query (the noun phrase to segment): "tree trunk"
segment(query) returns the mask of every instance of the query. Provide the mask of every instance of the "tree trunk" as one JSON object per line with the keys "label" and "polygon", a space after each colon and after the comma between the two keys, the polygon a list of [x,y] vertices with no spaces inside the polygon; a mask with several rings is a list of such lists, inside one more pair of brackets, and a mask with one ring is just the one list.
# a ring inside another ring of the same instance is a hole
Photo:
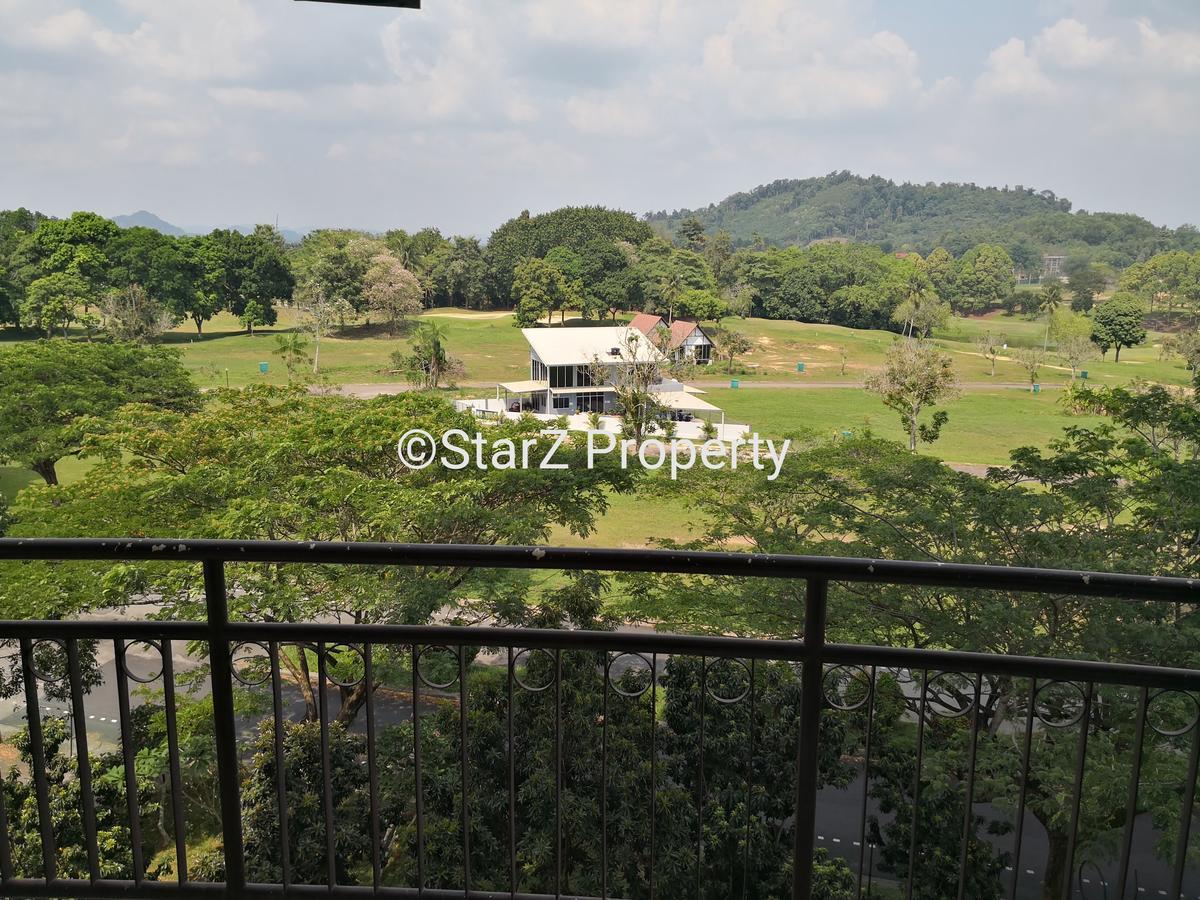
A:
{"label": "tree trunk", "polygon": [[911,452],[915,452],[917,444],[917,435],[918,431],[917,416],[914,412],[911,417],[909,423],[909,449]]}
{"label": "tree trunk", "polygon": [[[358,713],[365,704],[368,692],[368,688],[365,678],[351,688],[340,688],[341,698],[341,706],[334,721],[348,727],[353,723]],[[371,685],[370,690],[374,690],[379,684]]]}
{"label": "tree trunk", "polygon": [[318,371],[319,367],[320,341],[320,336],[319,332],[316,332],[314,345],[314,350],[313,371],[315,375]]}
{"label": "tree trunk", "polygon": [[1067,854],[1069,839],[1068,834],[1057,831],[1049,831],[1048,836],[1049,847],[1047,860],[1046,875],[1043,887],[1042,900],[1059,900],[1063,894],[1063,888],[1071,877],[1071,873],[1065,870],[1068,864]]}
{"label": "tree trunk", "polygon": [[51,486],[55,486],[59,484],[56,469],[56,460],[40,460],[33,463],[31,467],[36,473],[42,476],[46,483]]}
{"label": "tree trunk", "polygon": [[318,720],[318,707],[316,695],[312,684],[310,671],[307,659],[307,651],[301,648],[298,654],[298,660],[301,675],[298,686],[304,699],[306,707],[305,721],[313,722]]}
{"label": "tree trunk", "polygon": [[198,335],[202,334],[203,319],[199,317],[193,316],[193,320],[196,326]]}
{"label": "tree trunk", "polygon": [[994,354],[991,358],[991,376],[994,377],[997,358]]}
{"label": "tree trunk", "polygon": [[1119,358],[1121,349],[1121,345],[1117,344],[1115,348],[1115,362],[1119,363]]}

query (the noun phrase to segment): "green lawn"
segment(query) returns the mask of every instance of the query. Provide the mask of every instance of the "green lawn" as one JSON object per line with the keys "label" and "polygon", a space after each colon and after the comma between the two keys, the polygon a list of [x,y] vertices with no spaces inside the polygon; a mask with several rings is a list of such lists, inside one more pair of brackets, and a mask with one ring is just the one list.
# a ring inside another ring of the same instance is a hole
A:
{"label": "green lawn", "polygon": [[[887,348],[898,338],[890,332],[760,319],[726,319],[723,325],[745,333],[755,348],[737,361],[741,379],[856,383],[881,363]],[[283,383],[287,375],[275,351],[275,335],[295,328],[296,311],[282,308],[278,325],[248,336],[233,317],[224,312],[206,325],[204,334],[199,336],[188,322],[170,332],[168,342],[183,349],[186,365],[201,386]],[[486,383],[527,378],[527,347],[509,314],[436,308],[423,314],[443,326],[450,353],[464,362],[466,383]],[[324,337],[321,346],[321,371],[332,383],[375,383],[401,380],[389,363],[391,353],[408,347],[405,337],[391,335],[359,325],[336,337]],[[1045,324],[1022,316],[992,314],[986,317],[956,318],[935,335],[938,344],[954,356],[960,379],[965,382],[990,382],[990,364],[975,350],[973,339],[987,331],[1005,335],[1013,346],[1041,346]],[[1181,385],[1191,382],[1181,360],[1159,361],[1157,343],[1162,335],[1152,334],[1146,345],[1123,352],[1121,362],[1094,360],[1087,365],[1091,378],[1100,383],[1119,383],[1136,378]],[[1028,376],[1012,358],[1002,355],[996,366],[996,381],[1024,383]],[[1071,373],[1052,353],[1039,379],[1047,384],[1068,382]],[[729,377],[722,362],[700,375],[700,381],[713,382]],[[805,362],[805,374],[796,373],[797,362]],[[569,317],[567,327],[587,324]],[[261,362],[268,363],[267,375],[258,370]],[[841,350],[846,349],[844,372]]]}
{"label": "green lawn", "polygon": [[[19,490],[29,485],[44,484],[42,478],[31,470],[13,466],[0,466],[0,494],[11,501]],[[69,457],[60,461],[56,467],[60,483],[67,484],[78,480],[91,468],[92,462]]]}
{"label": "green lawn", "polygon": [[[1062,434],[1064,428],[1098,421],[1095,417],[1067,415],[1060,404],[1060,392],[1031,393],[1016,388],[968,392],[945,407],[950,417],[938,443],[922,446],[921,451],[954,463],[999,464],[1007,461],[1010,449],[1025,445],[1043,447]],[[860,433],[868,429],[879,436],[906,441],[898,415],[885,407],[877,397],[854,389],[773,390],[768,388],[731,390],[727,388],[708,391],[704,398],[723,409],[729,421],[748,424],[766,438],[797,432],[811,432],[820,437],[839,437],[844,430]]]}
{"label": "green lawn", "polygon": [[[253,383],[285,383],[287,376],[281,360],[275,353],[275,335],[296,328],[296,311],[282,308],[277,325],[248,336],[233,317],[224,312],[206,324],[204,335],[197,335],[190,322],[179,326],[168,335],[167,342],[183,349],[185,364],[201,386],[241,386]],[[528,377],[528,352],[519,330],[511,326],[511,317],[457,310],[431,310],[424,314],[444,327],[451,354],[463,360],[468,381],[494,381]],[[344,334],[321,339],[320,369],[334,383],[369,383],[401,380],[390,366],[391,353],[408,349],[408,341],[402,336],[390,336],[378,329],[362,326],[349,328]],[[259,372],[262,361],[268,364],[267,375]]]}
{"label": "green lawn", "polygon": [[650,477],[636,495],[622,494],[611,495],[609,510],[599,521],[595,533],[584,539],[560,527],[553,528],[549,543],[554,545],[629,548],[647,547],[654,539],[669,538],[684,542],[697,536],[697,513],[689,511],[681,497],[655,489],[654,477]]}

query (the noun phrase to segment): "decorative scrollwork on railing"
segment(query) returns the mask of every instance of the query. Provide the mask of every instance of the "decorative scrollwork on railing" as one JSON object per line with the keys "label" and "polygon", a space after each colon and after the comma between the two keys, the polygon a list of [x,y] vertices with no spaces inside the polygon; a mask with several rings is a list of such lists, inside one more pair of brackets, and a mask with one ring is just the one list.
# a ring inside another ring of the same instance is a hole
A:
{"label": "decorative scrollwork on railing", "polygon": [[[735,677],[739,680],[744,679],[740,692],[729,695],[719,694],[713,686],[709,677],[705,679],[706,689],[708,697],[721,705],[733,705],[739,703],[748,696],[752,685],[752,674],[749,664],[744,660],[737,658],[720,657],[704,662],[706,676],[719,671],[718,666],[735,667],[742,671]],[[728,677],[728,681],[732,684],[734,677]]]}
{"label": "decorative scrollwork on railing", "polygon": [[[124,642],[122,648],[125,656],[124,671],[126,676],[131,680],[141,684],[151,684],[159,680],[163,674],[163,649],[160,641],[149,639]],[[129,665],[129,659],[131,655],[135,658],[153,658],[158,660],[157,670],[152,668],[149,672],[138,672],[133,666]]]}
{"label": "decorative scrollwork on railing", "polygon": [[[523,679],[520,673],[522,667],[519,661],[524,657],[531,662],[536,654],[541,654],[553,664],[554,660],[553,656],[543,649],[539,648],[519,650],[512,658],[510,670],[514,682],[524,690],[530,693],[541,693],[550,689],[554,684],[557,677],[557,669],[552,665],[548,679],[543,685],[533,685]],[[527,673],[530,667],[527,662],[523,668]]]}
{"label": "decorative scrollwork on railing", "polygon": [[[66,678],[66,648],[64,642],[57,639],[49,638],[36,640],[31,646],[32,674],[37,680],[48,684],[58,684]],[[56,648],[61,655],[61,666],[47,667],[45,663],[51,661],[51,647]]]}
{"label": "decorative scrollwork on railing", "polygon": [[1050,680],[1037,687],[1035,692],[1034,709],[1036,717],[1043,725],[1053,728],[1067,728],[1079,724],[1084,716],[1087,702],[1084,690],[1078,683],[1055,680]]}
{"label": "decorative scrollwork on railing", "polygon": [[250,688],[259,687],[271,679],[271,669],[268,663],[269,652],[267,647],[259,642],[241,642],[232,647],[232,675],[239,683]]}
{"label": "decorative scrollwork on railing", "polygon": [[362,683],[365,677],[365,657],[362,649],[358,644],[341,643],[325,645],[325,658],[326,676],[331,683],[341,688],[351,689]]}
{"label": "decorative scrollwork on railing", "polygon": [[826,704],[834,709],[845,712],[852,712],[865,707],[870,700],[874,689],[870,673],[862,667],[853,665],[838,665],[827,668],[822,681],[822,689]]}
{"label": "decorative scrollwork on railing", "polygon": [[[416,673],[421,683],[434,690],[445,690],[458,683],[458,654],[448,646],[442,645],[420,647],[415,654],[415,661]],[[426,676],[421,663],[434,654],[444,654],[453,658],[455,665],[452,676],[445,682],[432,681]]]}
{"label": "decorative scrollwork on railing", "polygon": [[1087,900],[1094,898],[1098,900],[1108,900],[1108,882],[1103,872],[1097,864],[1090,860],[1084,860],[1077,869],[1077,882],[1079,895]]}
{"label": "decorative scrollwork on railing", "polygon": [[[643,654],[635,652],[624,652],[606,660],[605,675],[607,683],[615,693],[627,698],[635,699],[645,694],[650,688],[656,676],[651,660]],[[639,670],[644,672],[645,676],[636,680],[634,689],[630,690],[622,681],[626,675]],[[630,659],[634,664],[630,666],[621,665],[621,660]],[[614,669],[620,670],[618,677],[614,677]]]}
{"label": "decorative scrollwork on railing", "polygon": [[1194,694],[1175,690],[1162,690],[1151,695],[1147,709],[1147,722],[1154,731],[1164,737],[1170,738],[1181,737],[1190,733],[1200,721],[1200,700]]}
{"label": "decorative scrollwork on railing", "polygon": [[949,719],[958,718],[971,713],[975,705],[975,677],[957,672],[939,672],[928,679],[926,683],[926,707],[933,715]]}

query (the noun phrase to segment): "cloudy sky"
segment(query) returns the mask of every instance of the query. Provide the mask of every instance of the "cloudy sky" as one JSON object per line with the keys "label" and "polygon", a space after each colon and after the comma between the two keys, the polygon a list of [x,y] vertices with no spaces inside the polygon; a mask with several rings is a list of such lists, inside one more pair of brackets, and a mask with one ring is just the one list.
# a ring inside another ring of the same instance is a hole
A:
{"label": "cloudy sky", "polygon": [[0,0],[0,208],[24,205],[58,215],[86,207],[112,216],[145,208],[189,229],[277,219],[285,226],[437,227],[481,235],[523,208],[539,211],[569,203],[600,203],[636,211],[701,205],[778,178],[811,176],[842,168],[912,181],[945,180],[1048,187],[1086,209],[1136,211],[1168,226],[1200,221],[1200,4],[1194,0],[1019,0],[990,4],[942,0],[426,0],[424,11],[363,9],[286,0]]}

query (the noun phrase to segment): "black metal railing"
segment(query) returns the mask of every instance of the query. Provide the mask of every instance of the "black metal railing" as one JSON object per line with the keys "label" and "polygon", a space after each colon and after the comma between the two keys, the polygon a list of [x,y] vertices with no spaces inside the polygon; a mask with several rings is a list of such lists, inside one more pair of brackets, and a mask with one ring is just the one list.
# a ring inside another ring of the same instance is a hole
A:
{"label": "black metal railing", "polygon": [[[1200,603],[1200,581],[1112,574],[836,558],[660,551],[215,541],[3,539],[0,560],[192,561],[202,567],[207,621],[0,621],[0,644],[10,648],[27,765],[0,786],[0,897],[339,896],[434,897],[811,897],[831,856],[844,862],[841,896],[931,896],[919,887],[936,855],[925,811],[929,793],[951,783],[959,859],[951,896],[1044,896],[1051,882],[1063,898],[1140,896],[1200,897],[1189,870],[1200,737],[1200,670],[1103,662],[828,643],[826,618],[829,582],[879,583],[1165,602],[1190,610]],[[801,580],[806,585],[803,638],[795,641],[662,634],[509,628],[230,621],[228,569],[249,563],[427,566],[674,573]],[[192,877],[183,782],[194,761],[180,746],[176,651],[183,649],[208,667],[221,859],[218,878]],[[132,877],[106,875],[100,842],[88,703],[97,647],[113,653],[117,770],[122,773]],[[1125,698],[1133,711],[1119,763],[1129,780],[1111,861],[1081,857],[1089,752],[1113,704]],[[1064,786],[1056,880],[1032,872],[1031,760],[1037,740],[1072,728]],[[148,872],[136,729],[139,682],[160,690],[167,748],[159,826],[172,875],[158,878]],[[1156,875],[1134,857],[1148,827],[1139,796],[1149,756],[1177,775],[1173,850]],[[55,684],[73,748],[83,848],[62,846],[61,787],[48,776],[45,694]],[[289,768],[293,684],[282,663],[315,661],[316,749],[307,768]],[[364,772],[344,777],[332,704],[363,685],[362,741],[351,754]],[[269,772],[273,828],[247,845],[246,772]],[[980,809],[979,784],[1010,763],[1016,773],[1006,812],[989,787],[988,810]],[[986,844],[1000,861],[991,893],[970,883],[971,859]],[[16,859],[14,815],[36,823],[40,857]],[[934,732],[962,750],[953,774],[930,772]],[[257,753],[247,751],[247,714],[238,693],[256,694],[264,705]],[[892,721],[907,752],[883,754],[879,721],[889,701],[904,708]],[[841,759],[829,760],[825,740],[840,716],[858,732]],[[827,841],[821,822],[832,801],[853,826]],[[366,837],[357,868],[347,866],[343,835],[348,824]],[[390,685],[400,716],[385,726],[376,685]],[[343,822],[340,803],[361,792],[364,821]],[[316,804],[299,805],[295,780],[313,777]],[[1001,725],[996,705],[1001,695],[1022,708]],[[149,677],[131,665],[133,650],[156,661]],[[890,806],[876,792],[885,776],[900,793]],[[19,810],[7,796],[25,784],[31,809]],[[1186,712],[1166,725],[1156,711],[1169,704]],[[659,706],[687,694],[686,717]],[[322,879],[296,877],[320,858]],[[578,769],[598,749],[599,772]],[[715,838],[718,807],[728,846]],[[842,782],[831,788],[830,766],[841,766]],[[1011,756],[979,761],[1005,744]],[[762,771],[781,751],[788,764]],[[983,832],[1008,831],[1002,846]]]}

